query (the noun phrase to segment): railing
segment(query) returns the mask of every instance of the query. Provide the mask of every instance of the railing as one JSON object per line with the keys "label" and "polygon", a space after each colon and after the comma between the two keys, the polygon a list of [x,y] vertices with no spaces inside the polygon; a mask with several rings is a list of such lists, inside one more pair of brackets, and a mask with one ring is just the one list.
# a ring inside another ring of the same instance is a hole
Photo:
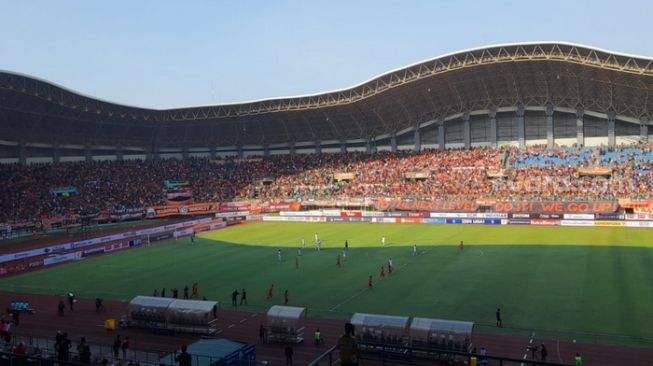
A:
{"label": "railing", "polygon": [[[571,366],[570,364],[550,362],[544,362],[536,360],[519,359],[503,357],[436,349],[420,347],[412,347],[397,345],[389,345],[378,343],[362,342],[358,344],[362,350],[359,357],[363,361],[380,362],[381,364],[396,365],[403,365],[426,366],[436,364],[475,364],[471,361],[475,359],[477,365],[484,364],[480,361],[486,361],[493,365],[506,366],[510,365],[529,366],[527,365],[554,366]],[[332,353],[337,349],[335,345],[322,354],[308,365],[313,366],[326,365],[331,366],[340,364],[339,356]]]}
{"label": "railing", "polygon": [[333,346],[327,350],[310,363],[309,362],[308,366],[329,365],[329,366],[334,365],[334,362],[338,361],[338,365],[339,363],[339,356],[333,356],[333,352],[336,348],[336,346]]}

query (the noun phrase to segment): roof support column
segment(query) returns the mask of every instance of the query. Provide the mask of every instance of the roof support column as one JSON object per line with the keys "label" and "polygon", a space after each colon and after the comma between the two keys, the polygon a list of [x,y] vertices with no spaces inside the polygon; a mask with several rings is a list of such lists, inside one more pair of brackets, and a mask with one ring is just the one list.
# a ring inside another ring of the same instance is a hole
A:
{"label": "roof support column", "polygon": [[60,161],[61,155],[61,151],[60,144],[57,142],[56,141],[53,145],[53,163],[59,163]]}
{"label": "roof support column", "polygon": [[444,120],[441,118],[438,123],[438,144],[439,150],[444,150],[445,148],[446,141],[445,140],[445,133]]}
{"label": "roof support column", "polygon": [[648,142],[648,124],[649,120],[648,117],[644,116],[640,118],[640,140],[644,142]]}
{"label": "roof support column", "polygon": [[615,146],[616,144],[615,128],[616,114],[614,111],[610,111],[607,113],[608,119],[608,146]]}
{"label": "roof support column", "polygon": [[26,143],[22,141],[17,145],[19,161],[19,163],[23,165],[27,164],[26,163]]}
{"label": "roof support column", "polygon": [[289,147],[289,151],[291,155],[295,155],[296,153],[295,142],[291,142]]}
{"label": "roof support column", "polygon": [[489,113],[490,121],[490,129],[491,137],[490,135],[491,143],[492,147],[496,147],[498,142],[497,141],[498,132],[497,131],[497,122],[496,115],[497,117],[497,112],[496,108],[492,108]]}
{"label": "roof support column", "polygon": [[550,149],[554,148],[555,141],[554,140],[554,108],[552,104],[548,104],[545,111],[546,115],[547,139],[547,148]]}
{"label": "roof support column", "polygon": [[244,158],[244,152],[243,147],[242,145],[238,145],[237,148],[238,156],[240,159]]}
{"label": "roof support column", "polygon": [[345,140],[341,140],[340,148],[340,152],[344,154],[345,153],[347,152],[346,142]]}
{"label": "roof support column", "polygon": [[316,141],[315,144],[315,152],[316,154],[320,154],[322,153],[321,148],[321,141]]}
{"label": "roof support column", "polygon": [[213,143],[212,143],[209,149],[210,158],[212,159],[216,159],[217,156],[215,144]]}
{"label": "roof support column", "polygon": [[468,150],[471,146],[471,131],[470,120],[470,116],[469,112],[465,112],[463,115],[464,137],[463,135],[464,147]]}
{"label": "roof support column", "polygon": [[263,154],[265,157],[269,157],[270,155],[270,153],[269,144],[265,144],[263,147]]}
{"label": "roof support column", "polygon": [[182,149],[182,160],[188,160],[189,156],[189,148],[186,144]]}
{"label": "roof support column", "polygon": [[576,112],[576,116],[577,138],[577,142],[576,142],[578,146],[584,146],[584,109],[581,107],[577,107]]}
{"label": "roof support column", "polygon": [[120,145],[116,146],[116,159],[119,161],[123,161],[124,159],[124,148],[122,144],[118,144]]}
{"label": "roof support column", "polygon": [[517,109],[516,113],[518,121],[517,130],[518,128],[517,134],[519,146],[521,148],[525,147],[525,120],[524,116],[525,114],[525,110],[523,105],[519,105]]}
{"label": "roof support column", "polygon": [[372,150],[371,139],[368,138],[366,141],[366,153],[368,154],[372,154]]}
{"label": "roof support column", "polygon": [[84,151],[85,157],[85,161],[88,162],[92,161],[92,150],[90,145],[86,143]]}
{"label": "roof support column", "polygon": [[391,146],[391,150],[392,152],[396,152],[397,150],[397,137],[395,133],[394,132],[391,136],[390,141]]}
{"label": "roof support column", "polygon": [[417,125],[414,132],[414,148],[416,152],[420,152],[421,150],[421,137],[419,125]]}

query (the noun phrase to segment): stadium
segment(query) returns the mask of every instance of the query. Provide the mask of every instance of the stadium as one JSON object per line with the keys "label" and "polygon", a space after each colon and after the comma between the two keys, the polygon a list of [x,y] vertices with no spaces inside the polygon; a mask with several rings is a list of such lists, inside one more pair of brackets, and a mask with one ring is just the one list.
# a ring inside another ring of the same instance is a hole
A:
{"label": "stadium", "polygon": [[[63,329],[73,337],[86,336],[101,357],[158,365],[183,342],[198,341],[200,333],[238,342],[240,352],[255,344],[256,357],[222,364],[283,364],[286,344],[293,343],[297,364],[339,364],[336,344],[345,320],[356,324],[365,364],[476,364],[478,360],[494,365],[541,364],[570,365],[580,353],[589,365],[648,365],[653,355],[651,236],[653,225],[653,155],[649,127],[653,113],[653,58],[629,55],[572,43],[540,42],[490,46],[450,53],[388,72],[348,88],[309,95],[221,105],[159,109],[123,105],[84,95],[39,78],[8,71],[0,71],[0,171],[5,187],[0,196],[0,294],[15,320],[13,340],[38,348],[56,348],[44,340]],[[144,319],[175,307],[163,297],[165,288],[195,300],[161,322]],[[134,340],[122,358],[109,347],[117,332]],[[315,329],[321,329],[324,342],[313,344]],[[59,300],[66,309],[57,313]]]}

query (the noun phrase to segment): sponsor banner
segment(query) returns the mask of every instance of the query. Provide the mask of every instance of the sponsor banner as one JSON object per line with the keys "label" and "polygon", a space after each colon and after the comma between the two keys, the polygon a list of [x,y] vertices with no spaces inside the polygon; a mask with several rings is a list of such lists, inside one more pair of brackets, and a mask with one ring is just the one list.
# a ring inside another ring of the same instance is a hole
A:
{"label": "sponsor banner", "polygon": [[387,212],[385,215],[385,217],[405,217],[406,215],[406,213],[404,212]]}
{"label": "sponsor banner", "polygon": [[250,215],[250,211],[236,211],[234,212],[220,212],[215,214],[215,217],[218,218],[237,217],[244,217]]}
{"label": "sponsor banner", "polygon": [[220,204],[216,202],[212,203],[200,203],[175,206],[155,206],[146,208],[146,216],[149,218],[156,218],[174,216],[201,215],[212,214],[220,211]]}
{"label": "sponsor banner", "polygon": [[213,223],[209,224],[209,230],[215,230],[226,227],[227,226],[225,222],[221,222],[217,223]]}
{"label": "sponsor banner", "polygon": [[327,220],[327,218],[325,217],[306,217],[305,216],[304,221],[309,222],[326,222]]}
{"label": "sponsor banner", "polygon": [[597,213],[595,216],[596,219],[601,220],[622,220],[625,218],[623,214],[614,213],[610,214],[605,214]]}
{"label": "sponsor banner", "polygon": [[532,225],[549,226],[559,226],[560,224],[560,220],[540,219],[534,219],[530,220]]}
{"label": "sponsor banner", "polygon": [[396,199],[378,199],[375,204],[375,209],[383,211],[397,210],[408,211],[427,211],[442,212],[446,211],[455,212],[473,212],[477,211],[478,206],[475,201],[407,201]]}
{"label": "sponsor banner", "polygon": [[535,214],[531,215],[531,217],[537,219],[537,218],[542,219],[562,219],[564,218],[564,214],[550,213],[541,213],[539,214]]}
{"label": "sponsor banner", "polygon": [[297,203],[287,203],[285,204],[270,204],[266,206],[262,206],[265,212],[269,212],[290,211],[297,211],[301,210],[301,204]]}
{"label": "sponsor banner", "polygon": [[594,214],[571,214],[565,213],[563,216],[564,219],[579,220],[592,220],[596,217],[595,216]]}
{"label": "sponsor banner", "polygon": [[430,217],[430,213],[428,212],[407,212],[407,217],[412,218],[412,217],[423,218],[428,218]]}
{"label": "sponsor banner", "polygon": [[653,227],[653,222],[649,221],[628,221],[624,223],[624,226],[629,227],[643,227],[648,228]]}
{"label": "sponsor banner", "polygon": [[116,242],[118,243],[113,243],[106,245],[105,245],[104,249],[105,253],[108,252],[116,251],[124,249],[130,247],[129,242]]}
{"label": "sponsor banner", "polygon": [[321,210],[323,216],[339,217],[341,212],[340,210]]}
{"label": "sponsor banner", "polygon": [[151,242],[164,240],[169,239],[173,237],[173,232],[170,232],[166,233],[162,233],[155,236],[150,237],[150,240]]}
{"label": "sponsor banner", "polygon": [[327,220],[327,222],[349,222],[349,218],[343,217],[328,217]]}
{"label": "sponsor banner", "polygon": [[445,223],[448,224],[478,224],[493,225],[497,225],[501,224],[501,219],[473,219],[469,218],[465,219],[460,219],[454,218],[452,219],[445,219]]}
{"label": "sponsor banner", "polygon": [[522,202],[497,202],[494,206],[493,211],[500,212],[548,213],[611,213],[616,212],[619,208],[619,203],[612,201],[584,202],[536,202],[524,201]]}
{"label": "sponsor banner", "polygon": [[534,217],[539,217],[539,215],[535,214],[536,215],[532,215],[529,213],[510,213],[509,216],[509,218],[518,219],[528,219]]}
{"label": "sponsor banner", "polygon": [[362,214],[363,217],[382,217],[386,214],[384,212],[370,211],[363,211]]}
{"label": "sponsor banner", "polygon": [[283,216],[264,216],[263,219],[263,221],[276,222],[288,221],[289,217]]}
{"label": "sponsor banner", "polygon": [[619,227],[624,226],[625,223],[622,221],[606,221],[598,220],[593,222],[593,226],[612,227]]}
{"label": "sponsor banner", "polygon": [[372,217],[361,217],[361,222],[363,222],[370,223],[375,221],[372,221],[376,218]]}
{"label": "sponsor banner", "polygon": [[421,223],[430,224],[445,224],[445,222],[446,222],[444,218],[423,218],[419,220]]}
{"label": "sponsor banner", "polygon": [[59,263],[67,261],[76,260],[80,259],[81,257],[82,252],[73,252],[75,253],[70,253],[46,258],[42,261],[45,266]]}
{"label": "sponsor banner", "polygon": [[626,220],[653,220],[653,215],[647,214],[626,214],[625,217]]}
{"label": "sponsor banner", "polygon": [[561,220],[560,222],[561,226],[593,226],[593,221],[587,220]]}
{"label": "sponsor banner", "polygon": [[0,255],[0,263],[10,262],[10,261],[32,257],[59,251],[65,251],[79,248],[128,238],[154,234],[183,227],[191,226],[211,221],[211,218],[203,218],[169,225],[143,229],[121,233],[90,239],[68,243],[59,244],[43,248],[38,248],[23,252]]}
{"label": "sponsor banner", "polygon": [[190,229],[187,229],[176,231],[172,235],[176,238],[187,236],[190,236],[194,234],[194,230],[192,228],[188,228]]}
{"label": "sponsor banner", "polygon": [[105,252],[105,248],[103,247],[99,247],[97,248],[96,248],[85,250],[82,252],[82,256],[84,257],[93,255],[100,254]]}
{"label": "sponsor banner", "polygon": [[508,222],[509,225],[529,225],[531,224],[531,220],[523,219],[512,219],[508,220]]}
{"label": "sponsor banner", "polygon": [[396,220],[399,223],[403,223],[418,224],[420,223],[420,219],[418,218],[400,218]]}
{"label": "sponsor banner", "polygon": [[341,211],[340,214],[341,217],[360,217],[362,216],[360,211]]}
{"label": "sponsor banner", "polygon": [[440,213],[432,212],[428,215],[433,218],[497,218],[499,219],[504,218],[508,218],[509,214],[507,213],[448,213]]}

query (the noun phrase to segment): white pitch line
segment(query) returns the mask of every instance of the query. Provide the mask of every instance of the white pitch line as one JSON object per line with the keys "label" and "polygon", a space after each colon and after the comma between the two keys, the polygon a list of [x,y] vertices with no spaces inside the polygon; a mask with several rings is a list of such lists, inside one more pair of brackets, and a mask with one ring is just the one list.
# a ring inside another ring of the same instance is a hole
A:
{"label": "white pitch line", "polygon": [[365,291],[367,291],[367,289],[363,289],[365,290],[360,290],[356,293],[348,298],[330,308],[329,311],[333,312],[334,311],[341,306],[347,302],[357,297]]}

